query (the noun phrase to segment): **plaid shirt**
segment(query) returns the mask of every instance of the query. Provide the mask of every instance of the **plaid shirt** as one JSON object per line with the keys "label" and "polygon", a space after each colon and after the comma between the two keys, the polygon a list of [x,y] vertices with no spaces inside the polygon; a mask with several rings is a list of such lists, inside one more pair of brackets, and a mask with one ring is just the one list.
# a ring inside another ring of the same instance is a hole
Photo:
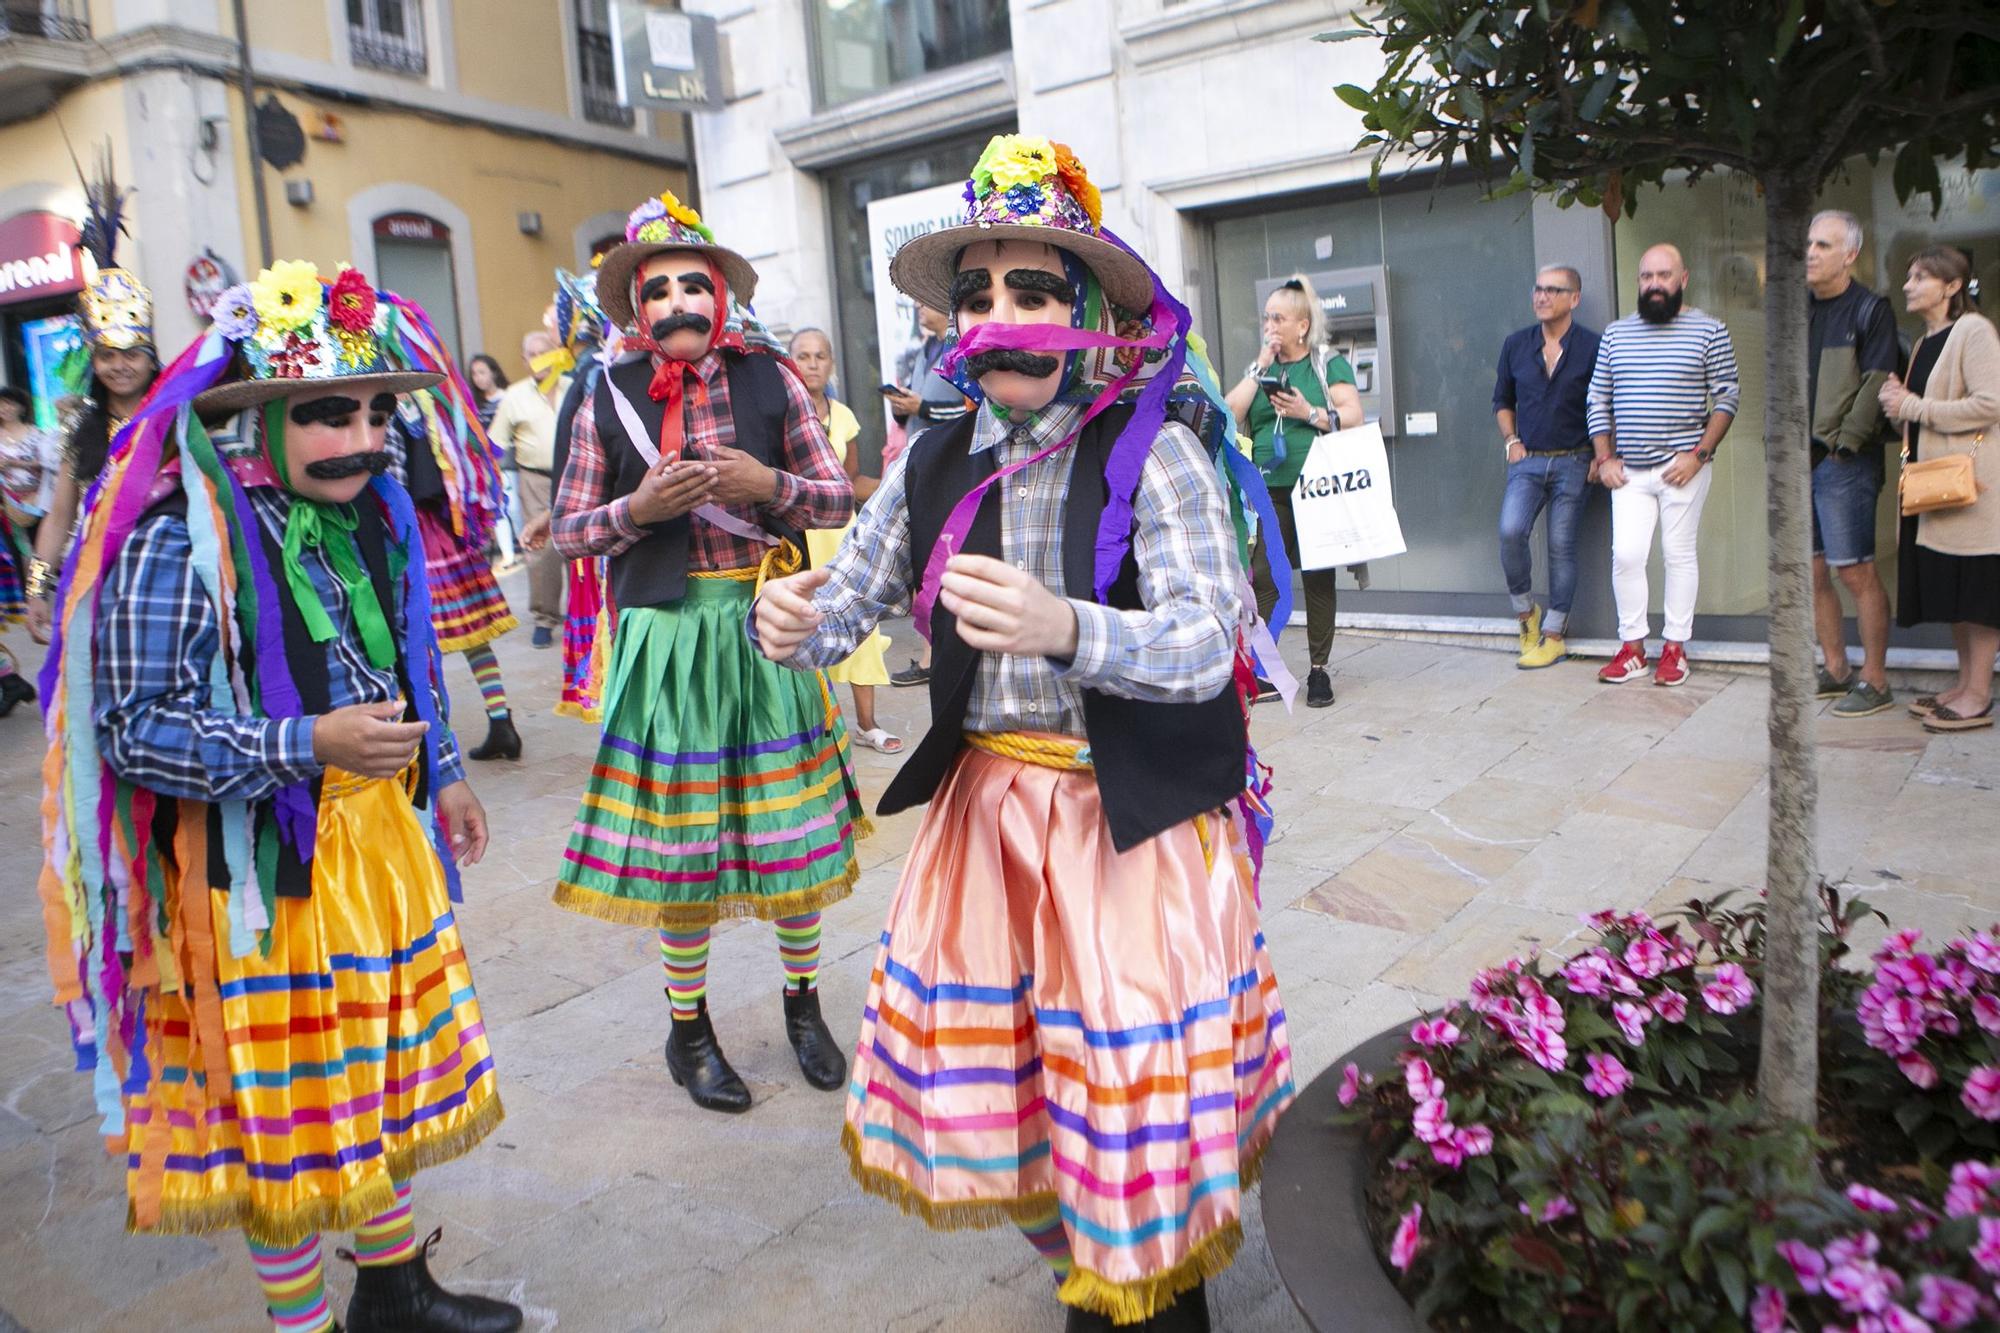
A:
{"label": "plaid shirt", "polygon": [[[310,780],[324,767],[313,757],[313,718],[267,719],[211,708],[213,663],[219,648],[219,615],[195,572],[187,521],[179,515],[161,514],[141,524],[126,541],[104,587],[95,634],[98,665],[93,714],[102,752],[113,770],[132,784],[174,797],[210,801],[263,799],[287,783]],[[339,633],[329,658],[330,705],[393,701],[402,695],[395,674],[370,664],[353,624],[345,590],[317,547],[302,554],[303,565]],[[270,487],[251,487],[251,503],[265,529],[281,541],[292,498]],[[449,729],[439,739],[439,789],[464,778],[464,770]],[[448,700],[437,694],[437,717],[448,719]]]}
{"label": "plaid shirt", "polygon": [[[803,384],[780,364],[788,402],[782,457],[775,469],[776,494],[768,504],[721,506],[728,512],[758,527],[777,522],[798,529],[838,529],[853,515],[853,494],[840,457],[833,451]],[[574,418],[567,463],[555,497],[552,538],[557,551],[567,559],[618,555],[645,536],[645,529],[630,517],[630,496],[612,496],[614,468],[595,418],[596,393],[584,398]],[[716,458],[718,448],[735,446],[735,429],[722,353],[711,350],[693,365],[700,384],[691,387],[684,400],[685,458]],[[762,560],[766,547],[703,521],[690,523],[689,570],[727,570],[755,566]],[[624,443],[624,430],[614,424],[612,449]]]}
{"label": "plaid shirt", "polygon": [[[1213,462],[1186,426],[1169,422],[1144,466],[1134,504],[1134,552],[1144,610],[1119,610],[1070,597],[1078,621],[1078,648],[1072,660],[980,654],[965,726],[977,731],[1039,731],[1085,736],[1082,690],[1154,702],[1197,702],[1214,696],[1230,678],[1244,582],[1222,487]],[[801,669],[828,667],[846,658],[883,617],[906,611],[926,552],[912,553],[903,461],[898,459],[829,566],[830,577],[815,598],[823,623],[786,664]],[[1000,482],[1002,557],[1052,590],[1064,587],[1062,532],[1075,450],[1071,447]],[[996,450],[996,470],[1033,455],[1072,431],[1084,408],[1060,403],[1024,426],[1008,428],[984,405],[975,421],[971,452]]]}

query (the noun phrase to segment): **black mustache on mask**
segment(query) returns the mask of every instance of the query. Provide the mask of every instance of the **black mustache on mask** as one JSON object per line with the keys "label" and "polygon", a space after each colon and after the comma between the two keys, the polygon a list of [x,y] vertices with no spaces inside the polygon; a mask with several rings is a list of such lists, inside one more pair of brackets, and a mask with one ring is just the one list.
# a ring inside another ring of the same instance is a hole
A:
{"label": "black mustache on mask", "polygon": [[678,313],[664,317],[653,324],[650,330],[652,338],[656,343],[661,342],[674,333],[684,330],[689,330],[706,336],[713,327],[713,322],[706,316],[696,313]]}
{"label": "black mustache on mask", "polygon": [[322,481],[337,481],[365,473],[378,476],[386,471],[389,461],[386,451],[377,450],[342,455],[310,462],[305,465],[305,474],[312,479]]}
{"label": "black mustache on mask", "polygon": [[1058,358],[1017,349],[1003,348],[979,352],[967,358],[965,364],[966,372],[974,381],[992,371],[1010,371],[1034,378],[1041,378],[1056,373],[1061,363]]}

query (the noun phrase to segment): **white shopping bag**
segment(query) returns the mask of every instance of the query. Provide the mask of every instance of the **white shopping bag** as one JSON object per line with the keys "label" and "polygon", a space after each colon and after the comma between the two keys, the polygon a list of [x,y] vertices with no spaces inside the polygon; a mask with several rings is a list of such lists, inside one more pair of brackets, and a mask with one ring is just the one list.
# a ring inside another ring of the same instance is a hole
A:
{"label": "white shopping bag", "polygon": [[1316,438],[1291,494],[1303,569],[1316,570],[1366,562],[1403,553],[1407,550],[1393,502],[1385,445],[1378,426],[1372,423]]}

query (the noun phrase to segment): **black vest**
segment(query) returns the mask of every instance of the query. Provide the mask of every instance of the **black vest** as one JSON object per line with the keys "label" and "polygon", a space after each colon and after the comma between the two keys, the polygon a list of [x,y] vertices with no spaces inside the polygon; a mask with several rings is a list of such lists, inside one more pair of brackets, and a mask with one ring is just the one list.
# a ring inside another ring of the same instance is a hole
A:
{"label": "black vest", "polygon": [[[1247,726],[1232,683],[1204,703],[1176,704],[1141,702],[1086,689],[1082,693],[1085,727],[1113,845],[1120,853],[1180,823],[1226,805],[1246,787]],[[979,657],[956,633],[954,616],[939,603],[932,610],[933,663],[929,685],[933,725],[883,795],[878,811],[886,816],[932,799],[958,755]],[[974,415],[930,429],[910,448],[905,473],[913,569],[921,570],[956,503],[995,471],[997,450],[970,453]],[[1104,467],[1131,409],[1115,406],[1090,422],[1076,443],[1063,532],[1064,593],[1074,599],[1092,601],[1096,534],[1108,496]],[[987,489],[963,550],[1001,558],[999,488]],[[1105,603],[1118,609],[1142,609],[1136,558],[1129,550]]]}
{"label": "black vest", "polygon": [[[734,446],[774,469],[782,465],[789,400],[779,365],[767,355],[724,353],[724,369],[735,432]],[[621,609],[677,603],[685,594],[691,517],[685,515],[647,526],[645,536],[609,561],[609,581],[614,605]],[[611,368],[600,380],[594,402],[594,419],[601,447],[612,473],[609,497],[615,499],[633,494],[650,467],[626,433],[612,397],[614,383],[632,405],[651,442],[658,442],[666,410],[647,393],[654,370],[651,358],[638,358]],[[803,554],[803,534],[765,518],[761,525],[773,536],[791,539]],[[687,456],[700,457],[692,448]]]}
{"label": "black vest", "polygon": [[[331,712],[330,675],[331,646],[313,642],[282,569],[282,542],[260,522],[255,524],[279,597],[286,657],[306,718]],[[355,503],[357,545],[381,606],[393,625],[398,617],[387,556],[388,530],[380,506],[371,493],[365,491]],[[311,865],[281,836],[277,837],[276,894],[281,897],[310,897]],[[208,862],[211,887],[227,891],[231,885],[224,848],[220,806],[211,804],[208,816]],[[154,829],[158,845],[170,847],[178,816],[176,800],[162,797],[155,808]],[[276,819],[274,801],[268,798],[254,804],[253,849]],[[147,512],[186,515],[186,494],[177,488]],[[406,702],[414,697],[402,643],[398,642],[395,669],[399,687]],[[420,763],[414,803],[420,808],[429,804],[429,765]],[[255,643],[245,642],[243,666],[246,678],[255,677]],[[315,777],[310,785],[314,807],[318,805],[323,779]],[[416,720],[415,707],[407,705],[402,721]],[[413,564],[423,561],[420,548],[409,553]]]}

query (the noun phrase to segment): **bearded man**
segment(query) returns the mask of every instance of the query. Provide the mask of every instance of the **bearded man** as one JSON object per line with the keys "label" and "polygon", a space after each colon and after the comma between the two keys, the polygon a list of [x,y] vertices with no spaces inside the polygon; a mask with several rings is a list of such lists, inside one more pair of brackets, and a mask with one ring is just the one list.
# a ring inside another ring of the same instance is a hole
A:
{"label": "bearded man", "polygon": [[700,1107],[733,1113],[750,1109],[750,1092],[722,1053],[708,1013],[707,965],[711,927],[727,916],[772,921],[784,969],[784,1027],[806,1081],[825,1091],[843,1086],[847,1064],[819,1012],[820,909],[848,895],[858,874],[852,842],[865,823],[848,763],[848,741],[830,692],[820,678],[782,671],[756,655],[739,629],[762,576],[799,566],[805,528],[841,527],[853,512],[852,487],[780,345],[746,311],[758,277],[742,256],[717,244],[694,212],[666,193],[639,206],[599,268],[596,296],[625,350],[576,409],[554,510],[553,543],[565,559],[604,557],[615,622],[600,749],[565,855],[554,900],[577,913],[658,929],[672,1020],[665,1055],[669,1073]]}
{"label": "bearded man", "polygon": [[[1144,262],[1101,228],[1096,189],[1065,146],[1012,134],[994,139],[972,174],[965,223],[906,243],[890,267],[900,290],[953,316],[958,344],[943,363],[979,410],[926,432],[891,469],[831,564],[768,585],[750,628],[767,657],[805,671],[842,659],[881,619],[910,605],[933,642],[932,729],[885,793],[883,813],[929,802],[890,910],[862,1024],[842,1139],[860,1184],[941,1227],[1017,1224],[1052,1267],[1071,1331],[1128,1325],[1177,1330],[1209,1327],[1202,1281],[1225,1268],[1239,1241],[1242,1198],[1294,1082],[1283,1013],[1259,928],[1245,808],[1249,797],[1244,535],[1233,526],[1227,479],[1255,473],[1229,443],[1228,408],[1189,373],[1188,316]],[[1202,436],[1167,411],[1190,406]]]}

